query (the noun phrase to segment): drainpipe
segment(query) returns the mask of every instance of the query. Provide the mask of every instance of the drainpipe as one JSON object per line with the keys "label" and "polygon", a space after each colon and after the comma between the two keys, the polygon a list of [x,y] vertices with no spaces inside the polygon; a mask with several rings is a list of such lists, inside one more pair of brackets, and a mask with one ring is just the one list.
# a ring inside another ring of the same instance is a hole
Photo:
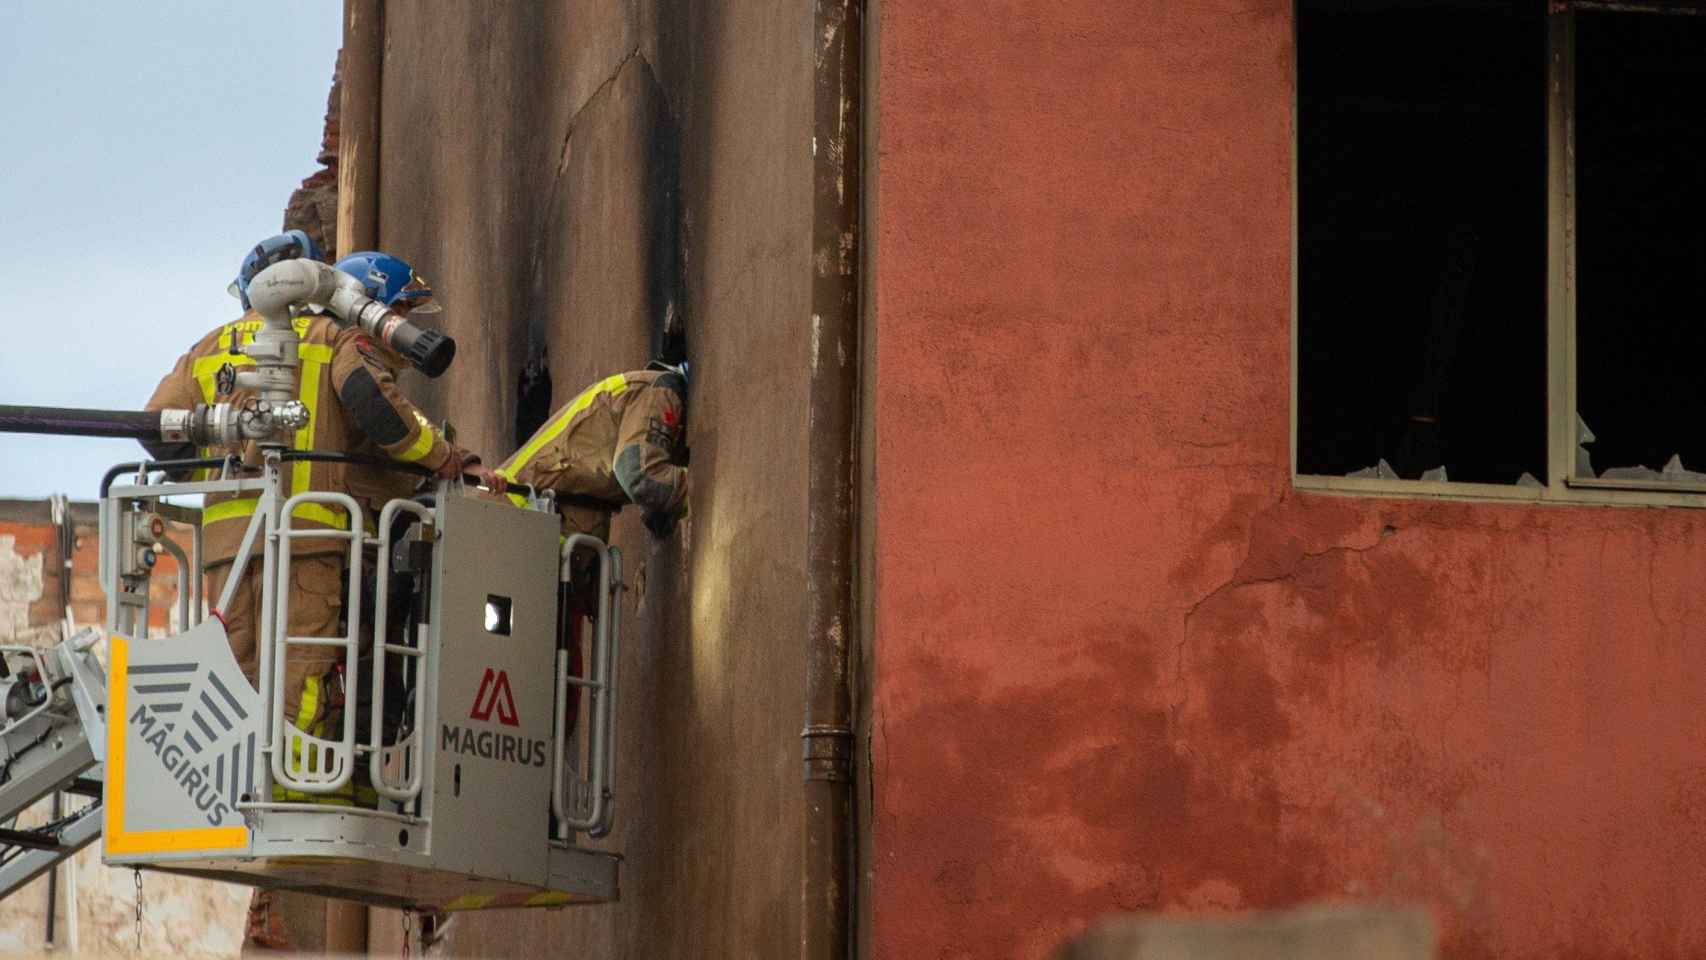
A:
{"label": "drainpipe", "polygon": [[856,453],[858,446],[859,281],[862,90],[861,66],[864,0],[815,0],[812,37],[814,55],[813,188],[814,193],[812,315],[808,401],[807,653],[803,750],[806,807],[802,883],[802,960],[844,960],[852,956],[853,820],[852,814],[853,720],[849,681],[851,639],[854,635]]}
{"label": "drainpipe", "polygon": [[340,73],[342,87],[339,114],[337,246],[339,256],[377,247],[381,67],[383,39],[383,0],[344,0],[344,23]]}
{"label": "drainpipe", "polygon": [[[339,115],[337,244],[339,256],[378,247],[378,199],[381,84],[383,43],[383,0],[345,0],[340,75],[342,85]],[[325,944],[328,955],[368,955],[369,910],[362,904],[327,899]]]}

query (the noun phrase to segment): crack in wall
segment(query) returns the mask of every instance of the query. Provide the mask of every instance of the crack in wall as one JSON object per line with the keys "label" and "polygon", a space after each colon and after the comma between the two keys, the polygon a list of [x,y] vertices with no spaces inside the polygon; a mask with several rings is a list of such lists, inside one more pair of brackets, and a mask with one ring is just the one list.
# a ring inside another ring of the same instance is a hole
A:
{"label": "crack in wall", "polygon": [[1247,576],[1243,573],[1250,563],[1249,550],[1233,576],[1190,605],[1182,619],[1182,636],[1175,649],[1175,684],[1183,683],[1185,652],[1191,641],[1191,620],[1207,605],[1243,588],[1294,581],[1310,564],[1338,555],[1368,553],[1398,534],[1398,527],[1385,524],[1374,542],[1363,545],[1340,545],[1317,551],[1303,551],[1284,572],[1266,576]]}
{"label": "crack in wall", "polygon": [[[561,198],[570,164],[574,139],[581,130],[587,114],[609,97],[610,92],[628,69],[637,62],[645,71],[646,82],[659,92],[659,101],[666,126],[674,128],[680,122],[669,96],[663,94],[664,89],[655,66],[645,54],[641,45],[635,45],[620,60],[603,80],[574,110],[564,132],[551,182],[546,192],[543,214],[535,225],[529,252],[530,296],[537,304],[543,284],[544,259],[553,222],[552,218]],[[548,348],[547,318],[534,312],[529,322],[527,353],[524,369],[545,368]]]}
{"label": "crack in wall", "polygon": [[[543,209],[545,215],[536,223],[530,258],[530,279],[535,291],[540,280],[541,263],[551,212],[555,210],[562,183],[568,167],[571,143],[586,112],[604,97],[632,62],[638,59],[646,69],[654,84],[658,82],[653,66],[637,44],[622,58],[607,76],[574,111],[566,127],[559,150],[559,155]],[[530,354],[543,355],[543,337],[538,337],[538,343],[530,343]]]}

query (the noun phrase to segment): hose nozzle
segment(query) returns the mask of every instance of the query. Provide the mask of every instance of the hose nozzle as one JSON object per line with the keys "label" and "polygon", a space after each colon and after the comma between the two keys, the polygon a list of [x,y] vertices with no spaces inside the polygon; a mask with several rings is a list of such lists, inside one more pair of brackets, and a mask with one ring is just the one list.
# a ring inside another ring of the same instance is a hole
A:
{"label": "hose nozzle", "polygon": [[360,281],[350,275],[318,261],[295,258],[264,269],[250,283],[249,294],[255,309],[270,321],[288,325],[288,307],[313,304],[326,306],[332,314],[387,346],[428,377],[438,377],[451,365],[456,349],[454,340],[441,332],[415,325],[401,314],[368,296]]}
{"label": "hose nozzle", "polygon": [[383,321],[379,338],[416,368],[430,378],[436,378],[447,370],[455,357],[456,347],[454,339],[436,330],[415,325],[405,318],[387,310],[388,318]]}
{"label": "hose nozzle", "polygon": [[447,370],[455,356],[456,344],[452,338],[436,330],[418,326],[383,304],[366,296],[358,287],[343,287],[333,294],[328,305],[332,312],[387,346],[428,377],[436,378]]}

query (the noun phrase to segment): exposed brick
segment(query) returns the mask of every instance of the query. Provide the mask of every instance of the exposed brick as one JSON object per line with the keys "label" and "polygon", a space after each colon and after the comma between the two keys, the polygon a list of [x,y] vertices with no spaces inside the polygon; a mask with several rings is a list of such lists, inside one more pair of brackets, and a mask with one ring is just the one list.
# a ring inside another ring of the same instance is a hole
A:
{"label": "exposed brick", "polygon": [[306,177],[287,202],[283,225],[285,229],[301,229],[314,239],[328,258],[337,252],[337,221],[339,114],[342,87],[336,67],[329,95],[321,148],[316,158],[323,168]]}

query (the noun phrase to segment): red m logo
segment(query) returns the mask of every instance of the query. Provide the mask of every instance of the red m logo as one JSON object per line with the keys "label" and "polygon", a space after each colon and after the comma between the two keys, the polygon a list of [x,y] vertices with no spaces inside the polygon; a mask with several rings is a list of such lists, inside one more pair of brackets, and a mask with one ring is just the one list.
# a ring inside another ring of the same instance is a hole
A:
{"label": "red m logo", "polygon": [[506,672],[487,668],[476,695],[470,718],[479,721],[489,722],[495,707],[498,722],[503,725],[519,726],[519,720]]}

